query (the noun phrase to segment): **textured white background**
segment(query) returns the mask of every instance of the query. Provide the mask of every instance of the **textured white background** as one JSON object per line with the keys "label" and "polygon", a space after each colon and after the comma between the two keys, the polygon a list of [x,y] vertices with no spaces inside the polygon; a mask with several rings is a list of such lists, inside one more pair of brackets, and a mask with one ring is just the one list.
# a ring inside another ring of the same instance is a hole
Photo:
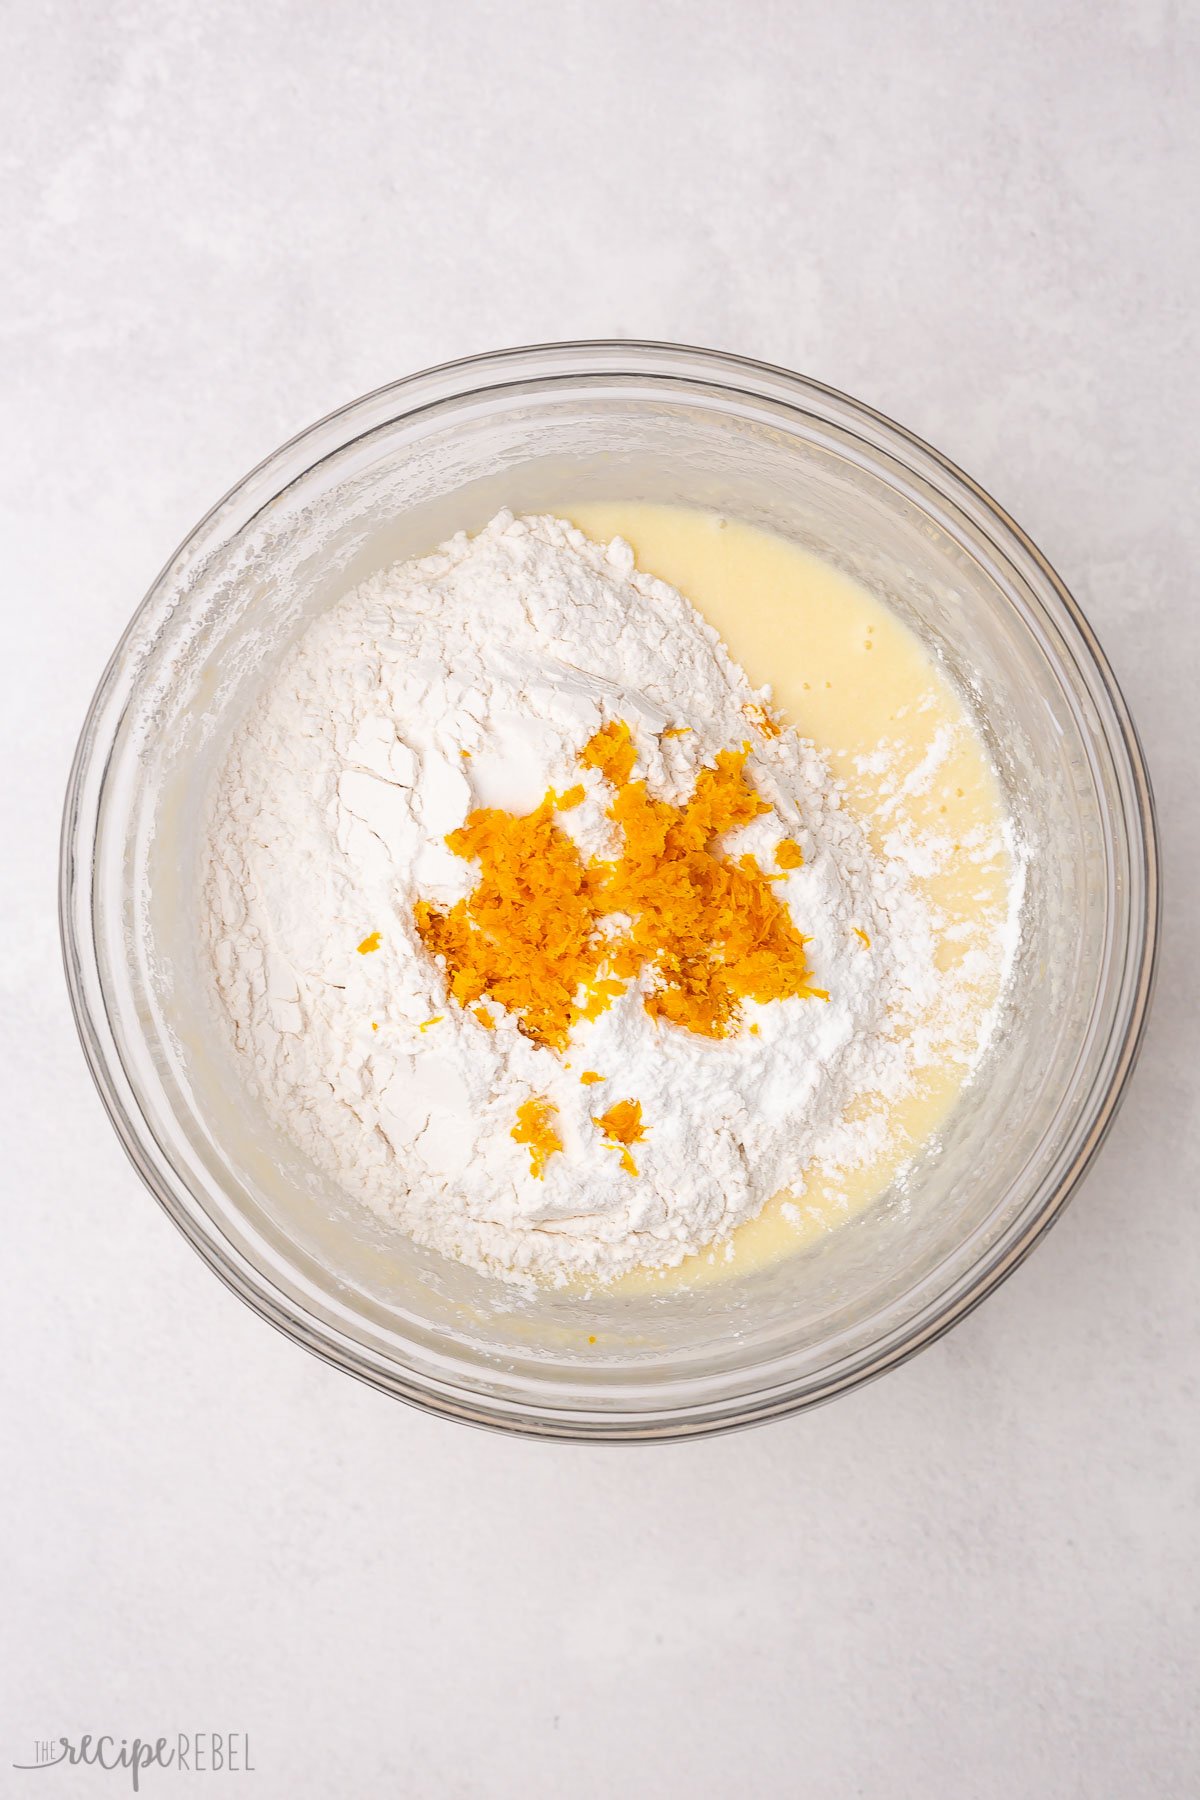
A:
{"label": "textured white background", "polygon": [[[123,1776],[12,1773],[45,1733],[248,1730],[260,1795],[598,1800],[598,1796],[1168,1800],[1200,1791],[1196,1719],[1200,1162],[1196,1109],[1197,702],[1200,433],[1196,432],[1200,15],[1188,0],[800,5],[723,0],[114,4],[20,3],[6,11],[3,75],[3,855],[3,1449],[0,1464],[0,1793],[118,1794]],[[53,911],[58,808],[74,737],[96,677],[132,607],[169,549],[233,478],[313,417],[372,385],[443,358],[520,341],[611,333],[681,338],[778,360],[857,393],[943,448],[1004,501],[1056,563],[1100,629],[1143,730],[1162,808],[1168,883],[1163,977],[1143,1061],[1109,1148],[1069,1214],[1020,1274],[950,1338],[897,1374],[819,1414],[714,1444],[621,1453],[505,1442],[407,1412],[304,1356],[226,1295],[139,1187],[100,1113],[67,1014]]]}

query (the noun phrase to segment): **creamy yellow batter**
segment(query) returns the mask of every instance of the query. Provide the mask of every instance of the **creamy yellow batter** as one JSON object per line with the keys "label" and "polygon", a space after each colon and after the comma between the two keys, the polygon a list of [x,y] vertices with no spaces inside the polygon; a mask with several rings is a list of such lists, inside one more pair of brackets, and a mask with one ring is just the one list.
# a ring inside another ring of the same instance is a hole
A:
{"label": "creamy yellow batter", "polygon": [[[707,512],[653,505],[615,503],[574,506],[567,514],[582,531],[601,541],[620,535],[632,544],[638,564],[683,592],[714,627],[754,685],[772,684],[778,715],[817,743],[877,848],[898,828],[940,847],[935,871],[914,880],[938,915],[940,930],[939,966],[948,970],[983,950],[986,962],[967,992],[981,1019],[997,999],[1012,872],[1003,832],[1005,816],[998,783],[976,730],[955,691],[912,633],[890,610],[834,568],[779,538]],[[888,1154],[851,1174],[828,1179],[813,1169],[796,1196],[780,1195],[728,1241],[672,1270],[626,1276],[622,1286],[643,1289],[708,1281],[776,1259],[872,1202],[945,1120],[963,1085],[965,1068],[949,1059],[926,1074],[918,1091],[893,1108]]]}

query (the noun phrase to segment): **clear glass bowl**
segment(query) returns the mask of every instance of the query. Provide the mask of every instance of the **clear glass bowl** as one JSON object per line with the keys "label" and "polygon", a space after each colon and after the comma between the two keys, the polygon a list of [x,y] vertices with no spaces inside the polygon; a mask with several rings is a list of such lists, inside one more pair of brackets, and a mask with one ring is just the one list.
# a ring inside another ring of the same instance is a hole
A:
{"label": "clear glass bowl", "polygon": [[[605,341],[515,350],[436,368],[362,398],[295,438],[248,476],[202,521],[151,587],[107,669],[86,720],[67,794],[61,874],[62,933],[72,1002],[91,1067],[116,1129],[145,1182],[211,1267],[268,1321],[336,1365],[394,1395],[451,1417],[542,1437],[644,1441],[710,1433],[811,1406],[878,1374],[936,1338],[1006,1277],[1063,1208],[1109,1127],[1135,1056],[1151,992],[1159,879],[1152,800],[1141,750],[1119,691],[1087,623],[1046,561],[991,499],[935,452],[863,405],[793,374],[737,358],[665,345]],[[214,1027],[196,949],[201,802],[212,772],[256,685],[318,610],[371,571],[486,521],[500,506],[553,511],[586,499],[639,499],[712,507],[782,534],[834,561],[891,605],[938,654],[978,720],[1031,853],[1011,1004],[987,1062],[905,1187],[787,1261],[689,1294],[527,1297],[411,1245],[340,1194],[265,1122]]]}

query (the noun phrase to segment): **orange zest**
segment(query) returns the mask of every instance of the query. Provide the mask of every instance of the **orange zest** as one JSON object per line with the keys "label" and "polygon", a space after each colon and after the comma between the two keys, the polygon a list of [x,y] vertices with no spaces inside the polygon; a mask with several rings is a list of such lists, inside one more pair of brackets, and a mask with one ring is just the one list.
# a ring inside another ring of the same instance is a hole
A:
{"label": "orange zest", "polygon": [[717,752],[714,766],[699,769],[691,796],[679,806],[652,798],[644,781],[630,780],[637,753],[629,724],[617,720],[596,733],[579,756],[580,767],[596,769],[615,791],[607,814],[623,834],[623,851],[616,861],[586,861],[554,817],[575,795],[550,793],[533,812],[520,816],[497,809],[477,809],[445,840],[455,854],[479,863],[478,881],[469,897],[444,910],[428,900],[416,902],[414,920],[427,952],[442,961],[451,998],[468,1007],[486,997],[513,1013],[524,1036],[561,1053],[577,1021],[598,1016],[644,971],[650,978],[644,1005],[651,1016],[711,1038],[725,1038],[739,1027],[742,1001],[829,996],[810,982],[805,943],[753,856],[728,861],[720,844],[722,836],[770,810],[744,771],[750,746]]}
{"label": "orange zest", "polygon": [[357,946],[358,953],[364,955],[379,950],[382,940],[381,931],[375,930],[365,937]]}
{"label": "orange zest", "polygon": [[593,1085],[601,1082],[606,1078],[602,1075],[592,1070],[587,1070],[582,1073],[580,1077],[581,1084],[586,1085]]}
{"label": "orange zest", "polygon": [[804,861],[803,853],[799,845],[792,838],[784,838],[777,847],[775,853],[775,860],[778,868],[785,871],[789,871],[801,866]]}
{"label": "orange zest", "polygon": [[550,1156],[563,1148],[562,1141],[551,1122],[556,1115],[556,1110],[550,1101],[543,1097],[534,1097],[520,1105],[517,1110],[517,1123],[509,1134],[518,1143],[529,1147],[531,1174],[537,1179],[543,1179],[546,1164]]}
{"label": "orange zest", "polygon": [[866,931],[859,927],[855,926],[853,930],[865,946],[869,948],[871,944],[871,940]]}
{"label": "orange zest", "polygon": [[615,973],[629,979],[648,967],[655,982],[644,1002],[651,1015],[712,1038],[726,1037],[739,1026],[741,1000],[762,1002],[801,995],[825,997],[810,982],[804,939],[752,859],[733,864],[720,854],[719,838],[770,809],[745,776],[748,749],[718,752],[714,767],[699,770],[691,798],[679,807],[651,798],[643,781],[620,787],[609,814],[624,832],[624,855],[609,867],[600,892],[607,909],[631,920],[627,935],[609,950]]}
{"label": "orange zest", "polygon": [[[450,996],[462,1006],[471,1006],[486,996],[514,1014],[524,1035],[552,1049],[564,1050],[571,1026],[584,1015],[603,952],[598,928],[605,909],[598,893],[598,876],[585,865],[574,843],[554,822],[554,802],[549,797],[529,815],[515,815],[496,809],[473,810],[464,826],[448,835],[446,842],[457,855],[479,861],[480,878],[470,897],[444,911],[428,901],[417,901],[414,921],[427,951],[444,960]],[[598,1010],[610,1002],[606,993]]]}
{"label": "orange zest", "polygon": [[767,738],[778,738],[781,734],[781,728],[766,706],[759,702],[748,702],[742,708],[743,715]]}
{"label": "orange zest", "polygon": [[642,1140],[647,1132],[642,1120],[642,1109],[639,1101],[627,1099],[616,1103],[602,1115],[593,1117],[593,1122],[603,1131],[607,1147],[621,1149],[620,1166],[628,1174],[635,1176],[639,1173],[630,1152],[629,1146]]}
{"label": "orange zest", "polygon": [[636,758],[636,750],[629,725],[623,721],[614,721],[595,733],[579,757],[580,767],[596,769],[618,789],[629,781]]}

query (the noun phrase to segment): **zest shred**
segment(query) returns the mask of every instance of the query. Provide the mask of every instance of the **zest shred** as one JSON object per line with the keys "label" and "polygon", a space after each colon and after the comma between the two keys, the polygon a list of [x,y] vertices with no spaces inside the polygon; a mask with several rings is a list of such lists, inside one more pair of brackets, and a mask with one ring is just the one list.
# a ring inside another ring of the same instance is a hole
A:
{"label": "zest shred", "polygon": [[603,1131],[608,1147],[620,1149],[620,1166],[629,1175],[636,1176],[639,1172],[628,1147],[645,1137],[647,1128],[643,1125],[641,1103],[630,1098],[616,1103],[603,1114],[593,1117],[593,1122]]}
{"label": "zest shred", "polygon": [[534,1097],[521,1104],[517,1110],[517,1123],[510,1135],[518,1143],[529,1147],[531,1174],[537,1179],[542,1179],[548,1158],[563,1148],[562,1141],[552,1123],[557,1111],[550,1101],[543,1097]]}

